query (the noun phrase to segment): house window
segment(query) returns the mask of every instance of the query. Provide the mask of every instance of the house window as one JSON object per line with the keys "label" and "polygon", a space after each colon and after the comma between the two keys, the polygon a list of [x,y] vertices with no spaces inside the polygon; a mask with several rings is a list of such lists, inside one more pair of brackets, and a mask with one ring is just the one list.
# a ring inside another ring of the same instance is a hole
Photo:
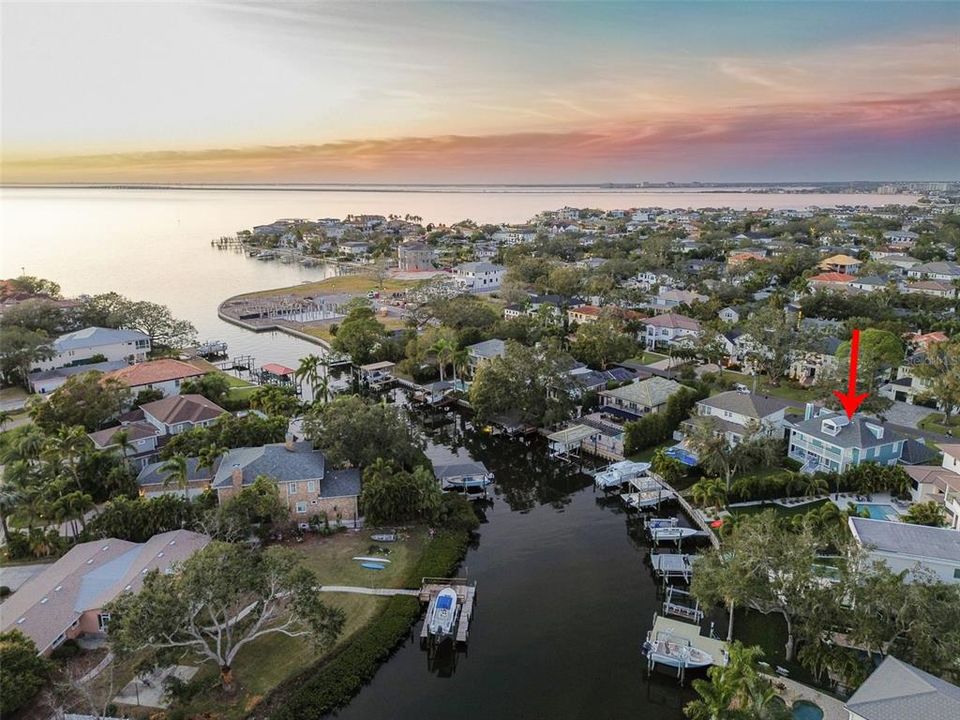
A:
{"label": "house window", "polygon": [[305,514],[307,511],[307,504],[304,500],[296,503],[295,510],[297,514]]}
{"label": "house window", "polygon": [[293,482],[288,484],[288,495],[294,495],[298,493],[298,483]]}
{"label": "house window", "polygon": [[953,574],[953,578],[956,579],[960,579],[960,568],[955,568]]}
{"label": "house window", "polygon": [[307,481],[307,492],[310,493],[316,492],[316,482],[311,480],[312,481]]}
{"label": "house window", "polygon": [[98,628],[102,631],[106,631],[109,624],[110,618],[110,613],[98,613]]}

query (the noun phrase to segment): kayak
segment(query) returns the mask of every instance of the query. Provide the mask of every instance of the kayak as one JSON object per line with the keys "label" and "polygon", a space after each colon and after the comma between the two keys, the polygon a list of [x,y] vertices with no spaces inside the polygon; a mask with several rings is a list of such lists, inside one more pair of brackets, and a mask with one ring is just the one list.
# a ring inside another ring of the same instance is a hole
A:
{"label": "kayak", "polygon": [[385,569],[385,566],[379,563],[371,562],[362,562],[361,567],[372,570],[381,570]]}

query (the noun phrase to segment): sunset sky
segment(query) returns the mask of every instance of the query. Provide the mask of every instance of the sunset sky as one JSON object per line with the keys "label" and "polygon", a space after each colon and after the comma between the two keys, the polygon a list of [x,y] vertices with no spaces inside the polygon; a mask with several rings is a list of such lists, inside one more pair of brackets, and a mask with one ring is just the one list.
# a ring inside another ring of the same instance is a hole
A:
{"label": "sunset sky", "polygon": [[579,183],[683,180],[748,181],[859,179],[957,179],[960,175],[960,3],[890,2],[451,3],[23,3],[3,2],[0,108],[3,182],[192,182]]}

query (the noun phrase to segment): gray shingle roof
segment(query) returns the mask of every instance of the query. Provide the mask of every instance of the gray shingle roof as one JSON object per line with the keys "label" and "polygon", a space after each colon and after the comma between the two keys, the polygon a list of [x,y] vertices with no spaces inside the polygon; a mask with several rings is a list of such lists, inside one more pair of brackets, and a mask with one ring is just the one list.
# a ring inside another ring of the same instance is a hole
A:
{"label": "gray shingle roof", "polygon": [[[171,473],[161,470],[164,462],[156,462],[145,466],[140,472],[137,478],[138,486],[163,486]],[[198,458],[186,458],[188,482],[199,480],[208,480],[212,477],[217,466],[215,462],[213,469],[205,467],[200,469]],[[177,485],[176,480],[170,479],[168,486],[172,489],[176,489]]]}
{"label": "gray shingle roof", "polygon": [[[846,420],[844,413],[827,412],[809,420],[805,420],[794,425],[797,430],[839,447],[850,448],[863,448],[876,447],[904,440],[905,436],[894,430],[876,418],[864,418],[858,415],[840,430],[837,435],[832,435],[822,432],[822,424],[824,420],[834,418]],[[883,428],[883,437],[878,439],[868,427],[868,423]]]}
{"label": "gray shingle roof", "polygon": [[947,561],[956,563],[960,561],[960,531],[946,528],[938,528],[899,522],[850,517],[849,521],[851,529],[861,545],[870,547],[881,551]]}
{"label": "gray shingle roof", "polygon": [[756,419],[761,419],[790,407],[792,403],[785,400],[760,394],[742,393],[735,391],[728,391],[704,399],[699,403],[710,407],[728,411]]}
{"label": "gray shingle roof", "polygon": [[59,337],[53,342],[54,349],[58,352],[109,345],[120,343],[135,342],[139,340],[148,340],[149,336],[139,331],[93,327],[88,327]]}
{"label": "gray shingle roof", "polygon": [[214,419],[228,412],[215,403],[200,394],[186,394],[184,395],[174,395],[142,405],[140,409],[167,425],[173,425],[184,422],[196,423]]}
{"label": "gray shingle roof", "polygon": [[960,688],[899,660],[889,655],[845,704],[847,709],[868,720],[956,720],[960,715]]}
{"label": "gray shingle roof", "polygon": [[294,442],[289,450],[284,443],[266,445],[260,447],[230,449],[223,457],[212,484],[214,488],[228,487],[232,486],[232,471],[235,466],[239,466],[243,474],[243,486],[252,485],[258,475],[266,475],[280,482],[307,480],[320,480],[324,479],[325,459],[323,453],[314,449],[312,443],[308,441]]}
{"label": "gray shingle roof", "polygon": [[634,402],[641,406],[653,408],[666,403],[669,397],[681,390],[683,386],[675,381],[655,376],[611,390],[603,390],[600,394],[605,397],[613,397],[630,402]]}
{"label": "gray shingle roof", "polygon": [[328,498],[358,496],[361,491],[361,476],[358,467],[329,471],[326,476],[320,484],[320,498]]}
{"label": "gray shingle roof", "polygon": [[468,346],[467,349],[470,354],[485,358],[502,357],[505,352],[505,341],[496,338],[484,341]]}

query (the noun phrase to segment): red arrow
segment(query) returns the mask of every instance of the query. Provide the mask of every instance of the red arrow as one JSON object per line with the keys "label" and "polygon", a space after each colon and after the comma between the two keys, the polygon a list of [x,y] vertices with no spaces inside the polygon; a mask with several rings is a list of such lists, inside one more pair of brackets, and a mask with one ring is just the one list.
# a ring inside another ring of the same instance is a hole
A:
{"label": "red arrow", "polygon": [[856,394],[857,372],[857,367],[859,347],[859,339],[860,333],[859,329],[853,329],[852,334],[849,367],[849,372],[848,389],[846,393],[838,391],[833,391],[833,394],[837,397],[844,409],[849,419],[851,420],[857,409],[868,396],[868,393]]}

